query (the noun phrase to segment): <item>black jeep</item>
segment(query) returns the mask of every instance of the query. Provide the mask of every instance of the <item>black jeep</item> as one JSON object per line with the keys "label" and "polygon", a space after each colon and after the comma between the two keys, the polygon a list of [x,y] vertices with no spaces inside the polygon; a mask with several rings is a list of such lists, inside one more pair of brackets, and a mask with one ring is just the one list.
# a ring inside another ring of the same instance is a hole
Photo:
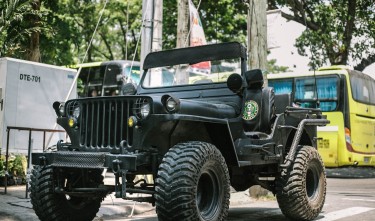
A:
{"label": "black jeep", "polygon": [[[275,95],[272,88],[263,87],[263,76],[260,70],[246,71],[246,50],[240,43],[224,43],[149,53],[142,66],[144,70],[141,81],[137,88],[128,84],[123,87],[123,96],[89,98],[70,100],[65,103],[55,102],[53,106],[58,116],[57,123],[66,129],[70,142],[58,142],[55,150],[32,154],[34,167],[31,177],[31,202],[36,213],[41,220],[92,220],[99,209],[102,200],[110,193],[115,192],[116,197],[148,202],[155,205],[159,220],[225,220],[228,213],[231,186],[237,191],[243,191],[254,185],[260,185],[274,193],[283,213],[292,220],[311,220],[318,216],[324,204],[326,189],[325,169],[316,147],[316,126],[325,126],[328,122],[318,109],[292,107],[290,94]],[[104,171],[113,172],[115,176],[115,185],[105,185],[103,179]],[[165,75],[174,77],[173,84],[163,85]],[[148,180],[138,175],[147,175]]]}

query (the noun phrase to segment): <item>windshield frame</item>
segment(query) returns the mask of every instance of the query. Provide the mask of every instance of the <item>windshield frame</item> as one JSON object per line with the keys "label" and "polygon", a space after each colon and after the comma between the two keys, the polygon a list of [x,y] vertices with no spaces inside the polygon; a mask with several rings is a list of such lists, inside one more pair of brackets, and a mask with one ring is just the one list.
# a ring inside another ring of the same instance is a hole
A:
{"label": "windshield frame", "polygon": [[246,48],[241,44],[237,42],[231,42],[227,43],[222,43],[200,46],[184,48],[175,49],[150,53],[147,55],[143,64],[143,71],[137,94],[145,94],[163,92],[168,92],[184,90],[194,90],[220,88],[227,87],[226,82],[210,84],[198,84],[194,85],[190,84],[153,88],[143,87],[147,71],[151,68],[160,68],[170,66],[186,64],[195,64],[204,61],[210,61],[232,59],[240,59],[240,63],[241,75],[243,75],[247,65],[246,62],[247,57]]}

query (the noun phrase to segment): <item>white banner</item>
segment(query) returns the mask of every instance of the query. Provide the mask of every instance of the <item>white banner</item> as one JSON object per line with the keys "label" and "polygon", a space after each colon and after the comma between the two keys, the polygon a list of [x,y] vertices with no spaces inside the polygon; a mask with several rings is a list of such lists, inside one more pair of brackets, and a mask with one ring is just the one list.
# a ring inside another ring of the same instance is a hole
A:
{"label": "white banner", "polygon": [[[199,14],[192,1],[190,0],[189,1],[190,21],[190,46],[196,46],[205,45],[207,44],[202,24],[200,19]],[[202,71],[205,73],[210,73],[211,66],[210,62],[202,62],[191,66],[194,68],[199,69],[201,69],[198,71]]]}

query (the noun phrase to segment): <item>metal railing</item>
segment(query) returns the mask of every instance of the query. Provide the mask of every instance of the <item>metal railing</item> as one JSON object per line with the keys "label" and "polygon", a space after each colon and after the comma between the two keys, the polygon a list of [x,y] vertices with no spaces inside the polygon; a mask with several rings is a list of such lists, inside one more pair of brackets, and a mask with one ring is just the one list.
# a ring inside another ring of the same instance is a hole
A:
{"label": "metal railing", "polygon": [[[32,131],[43,132],[43,152],[46,148],[46,133],[48,132],[52,133],[59,132],[65,132],[65,130],[46,129],[34,128],[21,127],[7,126],[7,141],[6,145],[5,166],[5,171],[6,173],[4,183],[5,191],[4,189],[4,194],[7,194],[8,176],[8,167],[9,149],[9,145],[10,131],[12,130],[25,131],[29,131],[28,142],[27,165],[27,171],[29,171],[31,160],[31,151],[32,135]],[[26,182],[26,189],[25,198],[28,198],[28,182]]]}

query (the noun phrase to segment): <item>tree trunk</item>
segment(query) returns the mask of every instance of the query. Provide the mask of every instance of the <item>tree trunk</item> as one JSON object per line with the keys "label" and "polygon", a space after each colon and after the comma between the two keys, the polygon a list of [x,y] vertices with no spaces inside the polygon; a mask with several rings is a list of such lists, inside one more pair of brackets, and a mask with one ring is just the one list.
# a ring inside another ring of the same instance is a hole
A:
{"label": "tree trunk", "polygon": [[[248,42],[249,64],[250,69],[258,69],[265,70],[267,61],[267,16],[266,18],[267,1],[249,0],[248,17]],[[268,83],[266,74],[264,71],[263,75],[264,79],[264,86],[268,86]]]}
{"label": "tree trunk", "polygon": [[[30,41],[27,57],[27,60],[38,62],[42,61],[41,60],[40,49],[40,32],[38,28],[39,26],[40,18],[36,15],[32,15],[30,22],[31,22],[31,26],[35,29],[31,32]],[[39,0],[33,0],[31,3],[33,10],[40,11],[41,1]]]}

